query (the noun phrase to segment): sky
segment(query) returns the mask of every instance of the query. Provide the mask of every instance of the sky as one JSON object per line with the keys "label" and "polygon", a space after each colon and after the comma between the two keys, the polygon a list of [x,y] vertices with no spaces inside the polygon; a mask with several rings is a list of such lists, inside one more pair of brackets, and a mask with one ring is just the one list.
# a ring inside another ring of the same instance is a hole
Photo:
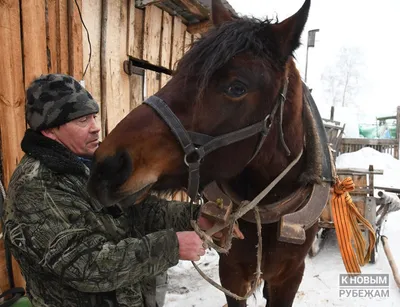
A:
{"label": "sky", "polygon": [[[331,102],[325,91],[321,77],[328,67],[336,65],[338,52],[342,47],[359,49],[361,61],[363,65],[360,69],[362,75],[360,81],[360,87],[354,102],[355,107],[349,110],[350,113],[356,113],[361,121],[374,121],[376,116],[387,116],[396,114],[396,107],[400,105],[400,97],[395,95],[400,81],[400,61],[396,55],[400,52],[400,0],[312,0],[308,22],[302,36],[302,45],[296,52],[297,65],[303,77],[305,69],[307,32],[311,29],[320,29],[317,34],[315,47],[309,49],[307,83],[313,90],[313,94],[323,117],[329,116]],[[277,16],[281,21],[295,13],[303,5],[303,0],[227,0],[239,14],[260,18]]]}

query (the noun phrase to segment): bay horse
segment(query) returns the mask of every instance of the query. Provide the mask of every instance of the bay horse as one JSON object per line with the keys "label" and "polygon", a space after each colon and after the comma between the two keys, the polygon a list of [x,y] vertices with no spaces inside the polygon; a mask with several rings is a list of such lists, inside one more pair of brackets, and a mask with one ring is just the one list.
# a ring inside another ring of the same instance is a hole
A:
{"label": "bay horse", "polygon": [[[310,109],[306,103],[307,90],[295,65],[293,54],[300,44],[300,38],[307,20],[311,1],[306,0],[298,12],[281,22],[243,17],[233,17],[218,0],[212,0],[212,16],[213,28],[194,44],[179,62],[171,80],[153,96],[128,114],[103,141],[95,154],[88,186],[89,192],[107,207],[127,198],[132,203],[138,203],[151,191],[163,191],[180,190],[189,183],[188,193],[193,200],[210,182],[223,183],[224,191],[234,199],[251,200],[278,176],[297,158],[297,162],[261,202],[258,207],[266,207],[262,228],[262,239],[263,251],[261,265],[262,277],[264,281],[263,294],[267,301],[267,306],[292,306],[304,272],[306,256],[318,229],[316,215],[307,226],[300,227],[304,237],[296,243],[279,239],[283,214],[280,210],[289,203],[295,207],[286,208],[285,214],[300,212],[304,219],[309,213],[301,211],[305,202],[312,198],[309,187],[323,184],[321,161],[323,139],[308,145],[307,140],[312,139],[309,126],[312,118],[306,111]],[[239,225],[245,240],[234,240],[228,254],[220,254],[219,268],[221,285],[240,296],[244,296],[255,278],[257,243],[258,239],[256,225],[251,217],[239,219]],[[228,307],[246,306],[246,300],[236,300],[227,295]],[[327,197],[319,200],[323,208]],[[311,164],[316,172],[308,172]]]}

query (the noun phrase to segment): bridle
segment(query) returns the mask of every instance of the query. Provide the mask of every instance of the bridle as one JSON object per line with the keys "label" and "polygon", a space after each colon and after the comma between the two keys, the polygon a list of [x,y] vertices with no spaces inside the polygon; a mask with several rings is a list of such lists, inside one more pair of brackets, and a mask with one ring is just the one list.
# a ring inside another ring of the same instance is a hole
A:
{"label": "bridle", "polygon": [[153,95],[146,99],[143,103],[153,108],[157,113],[169,127],[179,142],[184,152],[184,162],[187,166],[189,170],[189,177],[187,193],[193,203],[197,201],[200,181],[200,166],[204,157],[215,150],[246,139],[260,133],[260,138],[253,154],[247,164],[251,162],[256,157],[269,133],[277,112],[280,108],[279,116],[280,138],[281,142],[289,156],[290,152],[285,143],[282,125],[283,117],[283,108],[286,100],[289,80],[287,78],[284,84],[272,111],[261,121],[241,129],[215,137],[197,132],[186,130],[181,122],[165,102],[160,98]]}

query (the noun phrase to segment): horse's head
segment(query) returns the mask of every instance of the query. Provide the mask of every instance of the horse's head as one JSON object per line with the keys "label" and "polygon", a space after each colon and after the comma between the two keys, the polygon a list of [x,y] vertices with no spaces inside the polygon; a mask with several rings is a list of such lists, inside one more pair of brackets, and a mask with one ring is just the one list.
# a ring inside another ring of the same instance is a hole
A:
{"label": "horse's head", "polygon": [[[300,44],[300,37],[306,22],[311,0],[306,0],[301,9],[294,15],[281,22],[273,23],[269,20],[262,21],[246,18],[233,18],[220,2],[216,0],[212,3],[212,19],[215,26],[190,49],[180,61],[173,77],[156,95],[176,116],[187,131],[192,131],[212,136],[220,136],[266,120],[263,128],[268,128],[271,119],[267,115],[281,112],[276,107],[285,91],[285,86],[288,79],[287,101],[283,110],[291,109],[293,113],[301,114],[301,104],[296,104],[295,99],[301,99],[296,93],[301,90],[301,79],[291,56]],[[198,159],[198,153],[191,151],[185,161],[182,147],[162,116],[147,104],[142,104],[125,117],[105,139],[96,152],[89,184],[90,193],[107,206],[130,195],[137,200],[152,188],[157,190],[178,189],[187,186],[188,169],[185,163]],[[259,132],[229,145],[221,147],[201,158],[200,176],[202,185],[216,179],[226,179],[236,175],[244,169],[258,147],[261,133]],[[277,149],[279,141],[278,125],[273,124],[263,146]],[[295,132],[298,127],[292,127],[289,115],[284,118],[284,128]],[[279,150],[284,156],[285,151],[281,146]]]}

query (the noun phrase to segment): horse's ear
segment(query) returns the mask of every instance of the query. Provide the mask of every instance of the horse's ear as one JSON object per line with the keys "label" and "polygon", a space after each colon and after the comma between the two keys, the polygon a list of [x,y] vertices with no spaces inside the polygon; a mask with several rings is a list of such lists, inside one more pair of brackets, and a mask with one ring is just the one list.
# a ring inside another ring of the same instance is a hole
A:
{"label": "horse's ear", "polygon": [[298,12],[283,21],[272,26],[274,30],[275,34],[283,56],[286,57],[292,54],[300,45],[300,38],[303,31],[308,18],[311,0],[306,0],[303,5]]}
{"label": "horse's ear", "polygon": [[233,20],[232,14],[230,12],[222,3],[220,0],[212,0],[212,21],[215,26],[217,26],[225,22]]}

